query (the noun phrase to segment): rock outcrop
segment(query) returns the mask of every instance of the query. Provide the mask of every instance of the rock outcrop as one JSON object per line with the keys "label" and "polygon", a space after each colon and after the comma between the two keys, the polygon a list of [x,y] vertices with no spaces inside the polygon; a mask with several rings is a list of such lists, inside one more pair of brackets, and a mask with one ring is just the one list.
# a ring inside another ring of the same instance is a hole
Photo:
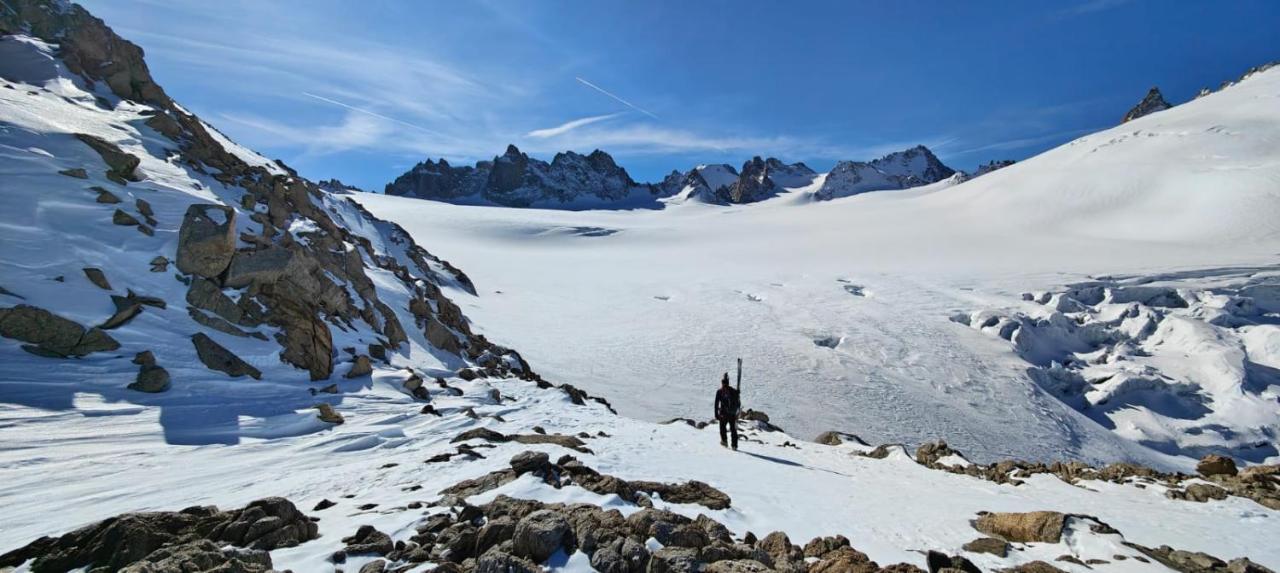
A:
{"label": "rock outcrop", "polygon": [[204,204],[190,205],[184,216],[179,232],[176,265],[181,272],[215,280],[230,265],[235,249],[235,210],[227,206]]}
{"label": "rock outcrop", "polygon": [[121,347],[117,341],[98,328],[86,328],[76,322],[56,315],[44,309],[28,305],[20,305],[9,308],[0,308],[0,336],[16,339],[28,343],[21,347],[34,354],[51,357],[70,357],[81,356],[96,352],[112,351]]}
{"label": "rock outcrop", "polygon": [[[240,510],[222,511],[212,506],[197,506],[174,512],[128,513],[104,520],[55,538],[43,537],[23,547],[0,556],[0,567],[15,567],[31,559],[30,570],[36,573],[57,572],[83,568],[94,570],[121,570],[142,573],[200,570],[236,571],[264,571],[270,569],[271,561],[267,551],[294,546],[318,537],[317,525],[284,498],[267,498],[253,502]],[[199,567],[174,569],[168,567],[185,562],[197,563]],[[244,549],[224,551],[221,546],[229,545]],[[252,567],[236,569],[235,565],[248,565]]]}
{"label": "rock outcrop", "polygon": [[247,375],[255,379],[261,379],[261,371],[246,362],[224,347],[219,344],[203,333],[198,333],[191,338],[199,359],[208,368],[222,372],[234,378]]}
{"label": "rock outcrop", "polygon": [[1160,91],[1157,87],[1152,87],[1140,102],[1128,111],[1124,116],[1121,123],[1126,123],[1135,119],[1172,107],[1163,97]]}

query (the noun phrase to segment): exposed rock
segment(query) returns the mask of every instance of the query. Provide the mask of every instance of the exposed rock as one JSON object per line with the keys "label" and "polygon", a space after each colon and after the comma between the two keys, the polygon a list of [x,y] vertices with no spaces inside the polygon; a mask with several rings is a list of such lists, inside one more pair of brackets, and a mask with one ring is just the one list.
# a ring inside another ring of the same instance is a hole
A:
{"label": "exposed rock", "polygon": [[1048,511],[1036,511],[1024,513],[984,513],[972,522],[973,527],[982,533],[1011,542],[1024,543],[1031,542],[1058,543],[1061,539],[1066,516],[1060,512]]}
{"label": "exposed rock", "polygon": [[348,379],[366,376],[372,374],[372,367],[371,362],[368,356],[362,354],[357,356],[353,359],[351,367],[344,377]]}
{"label": "exposed rock", "polygon": [[[317,537],[317,525],[284,498],[265,498],[251,503],[243,509],[223,512],[212,506],[191,507],[178,512],[127,513],[81,528],[56,538],[42,537],[28,545],[0,556],[0,567],[15,567],[32,558],[31,571],[38,573],[83,569],[116,571],[121,569],[137,573],[183,573],[194,570],[215,570],[229,573],[261,571],[271,566],[265,551],[294,546]],[[262,566],[258,569],[217,569],[219,565],[234,560]],[[224,552],[219,548],[225,544],[256,550]],[[195,567],[181,568],[182,563],[194,563]],[[137,563],[136,568],[122,569]],[[200,563],[211,564],[209,569]]]}
{"label": "exposed rock", "polygon": [[162,547],[147,555],[144,559],[120,569],[120,573],[187,573],[193,571],[216,571],[226,573],[272,573],[272,562],[268,551],[228,547],[224,548],[209,540],[202,539],[181,544]]}
{"label": "exposed rock", "polygon": [[250,365],[203,333],[198,333],[192,336],[192,342],[196,349],[198,357],[205,366],[213,370],[221,371],[232,377],[248,375],[255,379],[261,379],[261,372],[256,368]]}
{"label": "exposed rock", "polygon": [[109,291],[113,290],[103,271],[98,268],[84,268],[83,271],[90,282],[102,289]]}
{"label": "exposed rock", "polygon": [[336,505],[336,503],[327,499],[322,499],[313,509],[313,511],[320,511],[332,507]]}
{"label": "exposed rock", "polygon": [[191,283],[186,295],[186,302],[193,307],[209,311],[231,323],[252,326],[254,322],[245,316],[244,308],[233,301],[212,281],[197,277],[192,279]]}
{"label": "exposed rock", "polygon": [[987,553],[1001,557],[1006,557],[1009,549],[1009,544],[1003,540],[990,537],[981,537],[965,544],[963,548],[965,551],[977,553]]}
{"label": "exposed rock", "polygon": [[318,403],[315,407],[318,411],[318,418],[324,422],[334,424],[336,425],[344,423],[345,420],[342,415],[335,410],[329,403]]}
{"label": "exposed rock", "polygon": [[120,150],[118,146],[101,138],[92,135],[78,133],[74,136],[97,152],[110,169],[108,173],[109,177],[131,181],[140,180],[134,171],[140,162],[139,158]]}
{"label": "exposed rock", "polygon": [[40,308],[28,305],[18,305],[10,308],[0,308],[0,335],[30,343],[23,346],[24,350],[45,356],[61,357],[74,356],[81,356],[94,352],[115,350],[120,347],[119,343],[98,328],[85,329],[82,325],[68,319],[60,317]]}
{"label": "exposed rock", "polygon": [[677,547],[664,547],[651,554],[647,573],[698,573],[704,571],[704,565],[698,558],[698,551],[694,549]]}
{"label": "exposed rock", "polygon": [[544,562],[565,544],[565,539],[570,530],[569,522],[562,514],[549,510],[538,510],[519,520],[514,531],[512,539],[512,553],[517,556],[528,558],[536,563]]}
{"label": "exposed rock", "polygon": [[502,551],[491,550],[476,559],[474,573],[542,573],[542,568],[528,560],[517,557]]}
{"label": "exposed rock", "polygon": [[157,256],[150,261],[150,272],[167,272],[168,266],[170,262],[165,256]]}
{"label": "exposed rock", "polygon": [[815,538],[805,545],[803,552],[805,557],[820,557],[843,547],[850,547],[850,541],[842,535],[838,535],[833,537],[823,537]]}
{"label": "exposed rock", "polygon": [[387,561],[380,559],[375,559],[375,560],[368,562],[359,569],[359,573],[382,573],[386,570]]}
{"label": "exposed rock", "polygon": [[385,555],[394,549],[394,543],[388,535],[369,525],[361,525],[356,533],[341,540],[346,544],[344,552],[348,554],[371,554]]}
{"label": "exposed rock", "polygon": [[956,172],[945,165],[929,150],[922,145],[906,150],[893,153],[869,162],[855,161],[840,161],[832,168],[821,186],[814,194],[815,198],[823,200],[854,195],[872,191],[902,189],[933,183],[950,177]]}
{"label": "exposed rock", "polygon": [[148,218],[148,219],[152,218],[156,215],[149,202],[148,202],[143,199],[139,198],[135,200],[135,205],[139,213]]}
{"label": "exposed rock", "polygon": [[590,563],[593,569],[601,573],[646,573],[651,555],[646,546],[633,538],[619,536],[608,544],[597,549],[591,556]]}
{"label": "exposed rock", "polygon": [[88,175],[85,169],[81,168],[72,168],[68,169],[59,171],[59,174],[75,178],[82,179],[88,179]]}
{"label": "exposed rock", "polygon": [[120,209],[116,209],[113,214],[112,218],[112,222],[117,225],[126,226],[136,226],[140,224],[136,218]]}
{"label": "exposed rock", "polygon": [[127,302],[121,307],[110,317],[98,327],[104,330],[111,330],[128,323],[140,313],[142,309],[142,305],[137,302]]}
{"label": "exposed rock", "polygon": [[1141,101],[1127,112],[1123,118],[1121,123],[1126,123],[1135,119],[1172,107],[1168,102],[1164,100],[1160,91],[1157,87],[1152,87]]}
{"label": "exposed rock", "polygon": [[941,552],[932,550],[927,552],[926,557],[927,567],[930,573],[938,573],[943,570],[949,573],[981,573],[980,569],[967,559],[961,556],[949,556]]}
{"label": "exposed rock", "polygon": [[867,555],[848,546],[843,546],[824,554],[817,562],[812,564],[807,570],[811,573],[875,573],[880,569],[876,563],[870,559]]}
{"label": "exposed rock", "polygon": [[[710,563],[703,570],[709,573],[767,573],[775,571],[761,562],[749,559],[734,559],[732,560],[722,560]],[[833,572],[838,570],[832,569]]]}
{"label": "exposed rock", "polygon": [[1232,476],[1237,475],[1238,471],[1234,460],[1228,457],[1214,454],[1210,454],[1201,459],[1196,466],[1196,470],[1199,474],[1207,477],[1210,476],[1225,475]]}
{"label": "exposed rock", "polygon": [[930,466],[935,463],[941,458],[952,455],[957,453],[948,446],[945,441],[939,440],[940,441],[922,444],[917,450],[916,455],[916,461],[923,465]]}
{"label": "exposed rock", "polygon": [[170,377],[168,372],[162,367],[152,364],[142,366],[139,371],[134,382],[128,385],[128,388],[133,390],[150,393],[157,393],[166,391],[170,385]]}
{"label": "exposed rock", "polygon": [[541,452],[529,450],[520,453],[511,458],[510,462],[510,466],[517,476],[522,475],[525,473],[542,471],[550,467],[550,463],[548,454]]}
{"label": "exposed rock", "polygon": [[205,278],[216,279],[228,267],[235,252],[235,212],[232,208],[220,205],[204,204],[192,204],[186,211],[179,232],[176,262],[178,269],[185,274],[194,274]]}
{"label": "exposed rock", "polygon": [[1033,561],[1018,565],[1014,567],[1000,570],[1000,573],[1066,573],[1066,572],[1046,562],[1039,560]]}
{"label": "exposed rock", "polygon": [[840,445],[847,441],[864,446],[870,445],[856,435],[837,431],[826,431],[816,437],[815,442],[820,444],[832,446]]}
{"label": "exposed rock", "polygon": [[117,204],[121,202],[120,198],[106,189],[98,186],[89,188],[97,193],[95,200],[97,203],[108,204]]}

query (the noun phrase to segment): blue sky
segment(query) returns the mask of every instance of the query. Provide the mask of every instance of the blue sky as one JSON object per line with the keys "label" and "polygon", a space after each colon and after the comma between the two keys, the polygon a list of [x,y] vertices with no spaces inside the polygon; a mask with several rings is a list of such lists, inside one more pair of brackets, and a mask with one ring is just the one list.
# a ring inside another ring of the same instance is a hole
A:
{"label": "blue sky", "polygon": [[605,149],[642,182],[700,163],[741,163],[753,155],[774,156],[824,170],[840,159],[868,159],[917,144],[929,145],[950,166],[967,170],[990,159],[1023,158],[1112,124],[1154,84],[1175,104],[1265,61],[1280,59],[1280,1],[1209,2],[1134,0],[963,2],[581,1],[367,2],[319,0],[196,2],[157,0],[86,0],[81,3],[143,49],[153,73],[174,98],[239,142],[286,162],[311,179],[336,178],[374,191],[425,157],[468,163],[500,154],[508,142],[547,160],[557,151]]}

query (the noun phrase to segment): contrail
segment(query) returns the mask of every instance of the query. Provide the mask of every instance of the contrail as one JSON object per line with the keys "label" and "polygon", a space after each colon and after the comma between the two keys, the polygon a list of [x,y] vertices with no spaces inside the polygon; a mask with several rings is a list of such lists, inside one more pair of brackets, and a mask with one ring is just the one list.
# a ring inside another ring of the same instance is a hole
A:
{"label": "contrail", "polygon": [[574,77],[577,81],[625,105],[654,119],[660,119],[656,115],[631,103],[620,97],[580,77]]}
{"label": "contrail", "polygon": [[550,128],[539,129],[528,132],[525,136],[539,138],[546,138],[561,135],[579,127],[614,118],[628,112],[619,112],[611,114],[595,116],[591,116],[569,121],[561,125]]}
{"label": "contrail", "polygon": [[440,135],[439,133],[406,121],[383,115],[369,110],[354,106],[335,100],[304,91],[302,94],[309,97],[334,105],[350,110],[407,126],[434,135]]}

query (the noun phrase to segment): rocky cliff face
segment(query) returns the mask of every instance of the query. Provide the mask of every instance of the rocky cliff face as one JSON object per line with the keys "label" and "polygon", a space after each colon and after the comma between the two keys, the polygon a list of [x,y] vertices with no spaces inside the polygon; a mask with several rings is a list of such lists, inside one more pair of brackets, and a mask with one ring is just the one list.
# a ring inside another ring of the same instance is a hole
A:
{"label": "rocky cliff face", "polygon": [[652,201],[660,195],[658,186],[637,184],[607,153],[597,150],[585,156],[571,151],[557,154],[550,163],[527,156],[514,146],[508,146],[506,152],[490,161],[482,161],[473,166],[453,166],[444,160],[422,162],[387,186],[384,191],[389,194],[468,204],[491,204],[514,207],[546,206],[551,207],[599,206]]}
{"label": "rocky cliff face", "polygon": [[[80,7],[69,3],[11,0],[0,14],[6,54],[26,54],[27,61],[46,62],[51,77],[71,72],[59,95],[35,83],[26,89],[31,97],[4,105],[43,105],[42,112],[76,117],[75,128],[95,132],[69,134],[59,125],[31,124],[31,133],[43,130],[44,145],[67,153],[48,154],[65,169],[47,174],[51,184],[26,198],[32,200],[55,187],[73,204],[86,187],[97,195],[96,203],[120,204],[110,222],[142,232],[142,241],[118,239],[109,224],[86,220],[77,233],[99,233],[125,246],[82,250],[87,259],[112,261],[114,265],[84,270],[103,289],[129,284],[128,296],[111,296],[117,312],[95,329],[61,316],[65,310],[51,304],[71,299],[54,297],[35,275],[6,275],[2,335],[27,342],[26,350],[44,356],[69,356],[122,346],[104,332],[129,324],[135,317],[185,303],[187,314],[160,326],[139,326],[148,336],[130,335],[124,349],[148,358],[140,363],[153,379],[157,365],[188,358],[152,354],[148,345],[190,335],[196,357],[209,368],[234,377],[245,374],[260,377],[267,364],[249,365],[227,347],[270,356],[274,345],[279,360],[305,371],[311,380],[328,380],[343,361],[367,365],[370,358],[388,364],[415,345],[441,355],[443,363],[495,376],[537,377],[517,353],[478,336],[443,288],[475,293],[467,276],[419,246],[398,226],[376,219],[353,202],[330,193],[286,167],[241,149],[174,102],[150,75],[141,51]],[[489,173],[494,195],[519,195],[528,174],[503,162],[528,161],[512,149]],[[557,162],[595,170],[607,169],[613,162],[594,155],[586,158],[568,157]],[[145,272],[166,273],[172,263],[176,272],[168,283],[156,281]],[[31,304],[8,307],[13,301],[34,298],[50,301],[43,309]],[[9,206],[23,210],[24,193]],[[16,249],[6,251],[5,258],[26,256]],[[166,389],[166,384],[143,384],[145,388]],[[93,211],[84,206],[69,218]],[[325,187],[346,187],[335,181]]]}
{"label": "rocky cliff face", "polygon": [[823,200],[854,195],[872,191],[902,189],[933,183],[950,177],[957,172],[942,163],[930,150],[921,145],[901,152],[895,152],[870,162],[841,161],[830,171],[820,189],[815,192],[815,198]]}
{"label": "rocky cliff face", "polygon": [[1160,91],[1157,87],[1152,87],[1141,101],[1127,112],[1123,118],[1121,123],[1126,123],[1135,119],[1160,111],[1170,108],[1171,106],[1163,97]]}

